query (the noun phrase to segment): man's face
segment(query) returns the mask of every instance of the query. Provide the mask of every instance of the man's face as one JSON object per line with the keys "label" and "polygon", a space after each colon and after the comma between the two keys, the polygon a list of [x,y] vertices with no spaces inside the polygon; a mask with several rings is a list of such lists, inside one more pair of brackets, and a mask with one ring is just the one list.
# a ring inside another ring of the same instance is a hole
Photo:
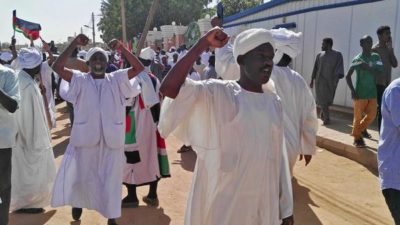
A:
{"label": "man's face", "polygon": [[178,56],[179,55],[175,54],[173,56],[173,61],[176,62],[177,62],[178,58]]}
{"label": "man's face", "polygon": [[329,49],[329,45],[330,44],[326,43],[326,41],[323,41],[322,44],[321,49],[322,51],[326,51]]}
{"label": "man's face", "polygon": [[381,37],[379,37],[381,41],[385,42],[385,43],[391,40],[391,32],[390,30],[386,30],[379,36]]}
{"label": "man's face", "polygon": [[365,51],[367,52],[371,51],[372,47],[372,42],[373,42],[371,37],[367,36],[369,37],[364,38],[361,44],[361,46],[364,52]]}
{"label": "man's face", "polygon": [[89,62],[90,71],[96,75],[104,75],[107,67],[107,60],[105,56],[102,53],[98,52],[94,54],[93,54],[90,59]]}
{"label": "man's face", "polygon": [[250,51],[243,56],[241,67],[243,66],[244,71],[244,75],[255,84],[263,84],[267,83],[271,75],[273,65],[274,49],[270,43],[266,43],[261,45]]}
{"label": "man's face", "polygon": [[167,65],[167,57],[162,57],[162,64]]}

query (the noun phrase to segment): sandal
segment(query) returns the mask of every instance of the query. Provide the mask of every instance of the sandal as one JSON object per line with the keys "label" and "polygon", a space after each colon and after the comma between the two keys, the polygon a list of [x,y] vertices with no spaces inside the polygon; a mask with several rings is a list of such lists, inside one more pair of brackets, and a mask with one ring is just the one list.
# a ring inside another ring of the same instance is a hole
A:
{"label": "sandal", "polygon": [[158,198],[152,199],[154,198],[149,198],[148,196],[144,196],[142,200],[149,206],[153,207],[157,207],[159,205],[159,201]]}

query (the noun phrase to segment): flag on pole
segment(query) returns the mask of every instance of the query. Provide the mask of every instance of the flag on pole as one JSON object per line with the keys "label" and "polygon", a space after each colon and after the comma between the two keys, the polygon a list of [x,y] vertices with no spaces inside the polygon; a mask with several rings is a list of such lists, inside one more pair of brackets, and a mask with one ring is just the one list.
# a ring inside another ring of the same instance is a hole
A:
{"label": "flag on pole", "polygon": [[34,40],[38,39],[40,35],[39,32],[41,29],[41,28],[40,24],[30,22],[16,17],[16,10],[14,10],[13,13],[13,25],[14,31],[16,31],[24,34],[25,37],[29,39],[31,38]]}

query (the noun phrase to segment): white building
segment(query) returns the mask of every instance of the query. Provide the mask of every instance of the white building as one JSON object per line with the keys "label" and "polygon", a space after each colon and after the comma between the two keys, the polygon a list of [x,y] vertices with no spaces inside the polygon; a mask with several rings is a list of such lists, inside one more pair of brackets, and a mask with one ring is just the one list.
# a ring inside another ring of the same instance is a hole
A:
{"label": "white building", "polygon": [[[377,28],[382,25],[387,25],[391,27],[393,44],[397,58],[400,59],[400,0],[272,0],[272,1],[234,15],[224,18],[224,25],[225,29],[230,35],[234,35],[245,29],[254,28],[265,28],[269,29],[277,26],[286,27],[295,31],[303,33],[303,51],[301,55],[297,57],[293,64],[294,69],[304,76],[307,82],[310,82],[313,67],[316,56],[321,49],[322,39],[326,37],[333,37],[333,48],[339,51],[343,54],[345,73],[347,72],[350,62],[355,55],[361,52],[361,48],[359,44],[359,39],[364,35],[370,35],[376,44],[378,40],[376,33]],[[334,104],[342,106],[352,107],[352,101],[350,92],[344,78],[339,83],[334,102]],[[400,78],[400,68],[392,69],[392,79]]]}

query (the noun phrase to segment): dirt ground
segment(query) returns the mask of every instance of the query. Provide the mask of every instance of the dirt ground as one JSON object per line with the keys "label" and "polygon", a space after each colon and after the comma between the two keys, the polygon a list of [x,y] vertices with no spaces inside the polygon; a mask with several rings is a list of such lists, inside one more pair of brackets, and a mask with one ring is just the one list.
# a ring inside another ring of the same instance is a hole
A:
{"label": "dirt ground", "polygon": [[[388,225],[393,223],[379,188],[378,177],[357,163],[342,157],[337,156],[324,149],[318,149],[318,153],[307,168],[300,162],[295,166],[293,183],[295,207],[294,211],[295,225]],[[167,148],[169,156],[172,177],[160,181],[158,193],[161,205],[157,208],[148,207],[141,201],[138,209],[122,209],[122,217],[117,220],[120,225],[183,225],[188,192],[192,177],[196,155],[192,152],[181,154],[175,153],[181,144],[176,138],[171,137],[167,139]],[[62,225],[66,224],[77,225],[107,225],[107,220],[93,210],[84,210],[80,221],[73,222],[70,207],[52,208],[47,206],[45,214],[35,215],[10,214],[10,225]],[[69,122],[65,104],[58,105],[58,115],[57,128],[53,130],[53,144],[57,167],[61,164],[63,154],[68,143],[69,129]],[[139,199],[147,194],[148,187],[139,187],[138,192]],[[125,189],[123,195],[127,194]]]}

